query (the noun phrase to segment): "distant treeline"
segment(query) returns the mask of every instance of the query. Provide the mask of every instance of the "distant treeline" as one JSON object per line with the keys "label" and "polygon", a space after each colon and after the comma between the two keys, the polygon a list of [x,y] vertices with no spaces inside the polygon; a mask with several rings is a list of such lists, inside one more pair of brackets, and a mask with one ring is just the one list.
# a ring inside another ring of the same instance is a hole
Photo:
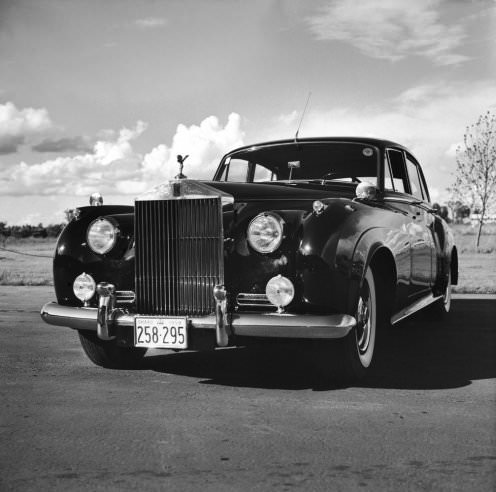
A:
{"label": "distant treeline", "polygon": [[10,237],[21,238],[35,237],[44,238],[51,237],[56,238],[60,233],[65,225],[66,224],[52,224],[45,226],[41,224],[36,225],[21,225],[7,226],[5,222],[0,222],[0,239],[3,235],[4,238]]}

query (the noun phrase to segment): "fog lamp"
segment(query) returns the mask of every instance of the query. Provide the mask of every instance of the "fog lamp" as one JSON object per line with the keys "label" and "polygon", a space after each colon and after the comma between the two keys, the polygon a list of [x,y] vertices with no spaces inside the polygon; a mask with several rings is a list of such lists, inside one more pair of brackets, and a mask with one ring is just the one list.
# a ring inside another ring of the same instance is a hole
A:
{"label": "fog lamp", "polygon": [[266,295],[269,301],[278,308],[279,313],[283,312],[283,307],[287,306],[293,300],[295,291],[293,284],[289,279],[281,275],[278,275],[270,279],[266,286]]}
{"label": "fog lamp", "polygon": [[96,284],[94,280],[91,275],[85,273],[81,273],[74,281],[73,286],[73,291],[76,297],[80,300],[86,304],[94,295],[96,290]]}

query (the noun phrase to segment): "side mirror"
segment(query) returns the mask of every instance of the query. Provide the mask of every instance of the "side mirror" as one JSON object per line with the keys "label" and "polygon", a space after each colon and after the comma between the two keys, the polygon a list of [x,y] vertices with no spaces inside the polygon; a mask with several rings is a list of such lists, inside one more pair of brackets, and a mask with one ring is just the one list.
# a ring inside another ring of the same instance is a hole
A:
{"label": "side mirror", "polygon": [[378,194],[378,189],[372,184],[366,181],[363,181],[357,185],[355,193],[357,198],[373,200],[377,198]]}

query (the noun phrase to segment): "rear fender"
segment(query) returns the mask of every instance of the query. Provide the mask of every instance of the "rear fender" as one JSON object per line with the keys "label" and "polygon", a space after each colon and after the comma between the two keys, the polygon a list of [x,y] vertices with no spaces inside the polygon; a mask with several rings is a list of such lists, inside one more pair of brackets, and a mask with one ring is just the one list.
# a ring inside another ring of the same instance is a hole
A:
{"label": "rear fender", "polygon": [[435,216],[435,219],[433,231],[435,235],[436,250],[437,262],[436,260],[437,270],[437,275],[433,293],[438,294],[444,292],[448,279],[448,274],[451,273],[451,283],[455,286],[458,282],[458,256],[457,249],[454,243],[454,237],[450,229],[444,220],[440,216]]}

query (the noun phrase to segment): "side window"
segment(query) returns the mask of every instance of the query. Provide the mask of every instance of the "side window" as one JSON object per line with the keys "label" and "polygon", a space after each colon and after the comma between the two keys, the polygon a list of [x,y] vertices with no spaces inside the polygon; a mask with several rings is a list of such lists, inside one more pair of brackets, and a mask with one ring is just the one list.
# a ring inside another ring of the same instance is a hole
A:
{"label": "side window", "polygon": [[408,179],[406,173],[405,164],[403,154],[401,151],[390,149],[388,149],[387,153],[392,173],[392,178],[395,190],[402,193],[407,193],[409,188],[408,187]]}
{"label": "side window", "polygon": [[422,190],[416,163],[414,163],[407,155],[406,163],[410,182],[411,192],[412,195],[421,200],[423,199]]}
{"label": "side window", "polygon": [[274,179],[273,174],[270,170],[265,167],[261,165],[257,164],[255,167],[255,170],[253,180],[255,182],[266,181],[270,181]]}
{"label": "side window", "polygon": [[424,175],[423,174],[422,169],[419,165],[417,168],[420,179],[420,183],[422,191],[423,196],[425,201],[430,202],[430,198]]}
{"label": "side window", "polygon": [[389,161],[386,156],[385,158],[384,165],[384,187],[386,190],[390,190],[394,191],[394,187],[393,180],[389,163]]}
{"label": "side window", "polygon": [[226,181],[235,182],[246,182],[248,174],[249,168],[249,162],[245,160],[241,159],[231,159],[226,166],[222,176],[222,180]]}
{"label": "side window", "polygon": [[234,182],[269,181],[274,179],[273,173],[265,167],[261,165],[253,163],[243,159],[232,159],[225,165],[220,180],[225,181]]}

